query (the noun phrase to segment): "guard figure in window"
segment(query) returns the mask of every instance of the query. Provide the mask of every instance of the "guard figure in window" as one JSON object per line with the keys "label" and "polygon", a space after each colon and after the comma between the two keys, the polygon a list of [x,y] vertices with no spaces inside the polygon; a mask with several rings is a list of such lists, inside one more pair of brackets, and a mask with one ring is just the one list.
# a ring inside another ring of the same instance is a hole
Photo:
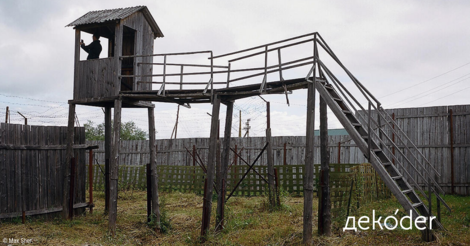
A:
{"label": "guard figure in window", "polygon": [[102,50],[102,46],[101,46],[99,38],[100,38],[99,34],[95,33],[94,35],[93,33],[93,42],[87,46],[86,47],[83,41],[84,40],[81,40],[80,45],[82,49],[88,53],[87,60],[96,59],[98,59],[100,54]]}

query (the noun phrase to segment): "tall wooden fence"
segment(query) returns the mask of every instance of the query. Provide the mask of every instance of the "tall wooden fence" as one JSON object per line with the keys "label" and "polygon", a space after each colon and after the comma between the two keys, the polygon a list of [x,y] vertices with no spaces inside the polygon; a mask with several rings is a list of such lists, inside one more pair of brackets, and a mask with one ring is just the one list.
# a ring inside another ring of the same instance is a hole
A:
{"label": "tall wooden fence", "polygon": [[[0,219],[5,218],[21,216],[24,210],[26,216],[62,211],[64,165],[70,164],[65,162],[66,156],[65,152],[67,127],[47,126],[34,126],[0,123]],[[75,150],[76,165],[74,194],[75,208],[86,206],[85,201],[85,150]],[[85,144],[85,133],[84,128],[75,128],[75,144]]]}
{"label": "tall wooden fence", "polygon": [[[445,106],[418,108],[411,108],[393,109],[385,110],[394,118],[398,125],[430,162],[433,167],[439,172],[441,176],[435,178],[446,193],[453,193],[463,195],[470,195],[470,105],[458,105],[454,106]],[[422,173],[425,171],[418,164],[417,171],[412,167],[408,165],[405,167],[408,172],[419,185],[424,183],[418,172]],[[419,161],[424,161],[415,151],[408,151],[405,146],[397,139],[394,141],[409,160],[414,160],[414,156],[418,156]],[[397,150],[398,160],[403,163],[406,163],[403,157],[399,155]],[[390,136],[392,136],[391,130],[386,128],[385,131]],[[391,143],[384,138],[386,144],[391,145]],[[372,117],[375,117],[374,112],[372,112]]]}

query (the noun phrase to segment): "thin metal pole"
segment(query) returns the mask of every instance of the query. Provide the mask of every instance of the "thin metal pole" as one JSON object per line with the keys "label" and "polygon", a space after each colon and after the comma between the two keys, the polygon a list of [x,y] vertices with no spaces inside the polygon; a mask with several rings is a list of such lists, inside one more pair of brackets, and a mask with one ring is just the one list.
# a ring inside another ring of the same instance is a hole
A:
{"label": "thin metal pole", "polygon": [[283,78],[282,70],[281,53],[281,49],[277,49],[278,53],[279,70],[279,80],[281,81],[285,80]]}
{"label": "thin metal pole", "polygon": [[241,110],[239,110],[239,136],[241,139],[242,135],[242,126],[241,128],[242,124],[242,120],[241,115],[242,117]]}

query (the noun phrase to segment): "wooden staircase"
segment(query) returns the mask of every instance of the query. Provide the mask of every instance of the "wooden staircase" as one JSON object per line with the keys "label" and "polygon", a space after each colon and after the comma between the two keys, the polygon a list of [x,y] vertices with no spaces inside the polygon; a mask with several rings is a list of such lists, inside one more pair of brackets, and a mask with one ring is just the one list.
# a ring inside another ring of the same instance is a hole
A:
{"label": "wooden staircase", "polygon": [[[403,153],[393,142],[388,133],[379,127],[376,129],[379,133],[374,132],[372,120],[377,123],[371,116],[371,102],[369,102],[369,111],[359,111],[355,115],[346,102],[350,102],[355,98],[342,98],[345,94],[341,95],[325,78],[317,78],[310,82],[315,84],[316,89],[345,128],[351,137],[369,161],[396,198],[408,214],[408,210],[412,212],[413,220],[421,215],[426,217],[431,216],[425,202],[420,198],[415,190],[420,191],[424,197],[428,198],[418,183],[412,177],[404,167],[398,156],[392,155],[393,152],[389,146],[394,147],[399,152]],[[417,167],[413,166],[425,183],[426,187],[432,184],[432,192],[446,207],[450,209],[440,196],[438,190],[443,193],[441,188],[433,178],[431,170],[433,169],[431,165],[423,168],[424,172],[419,172]],[[392,118],[379,106],[374,113],[375,116],[388,124],[392,130],[397,129],[391,133],[409,140],[394,122],[390,121]],[[432,228],[439,228],[443,229],[443,226],[436,220],[432,220],[433,224]],[[407,164],[416,165],[404,155]],[[414,152],[419,152],[415,145],[414,146]],[[424,165],[422,162],[417,165]]]}

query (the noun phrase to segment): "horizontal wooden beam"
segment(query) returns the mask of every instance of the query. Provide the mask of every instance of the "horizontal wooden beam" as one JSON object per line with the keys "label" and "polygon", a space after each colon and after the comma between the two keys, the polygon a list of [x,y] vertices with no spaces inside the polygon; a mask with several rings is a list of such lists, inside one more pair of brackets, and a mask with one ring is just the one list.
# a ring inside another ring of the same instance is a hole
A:
{"label": "horizontal wooden beam", "polygon": [[[66,149],[66,145],[18,145],[4,144],[0,144],[0,149],[13,150],[64,150]],[[100,147],[97,145],[80,144],[78,145],[73,145],[73,149],[97,149]]]}
{"label": "horizontal wooden beam", "polygon": [[[54,207],[56,208],[51,208],[41,209],[37,210],[25,211],[25,216],[29,216],[45,214],[59,212],[60,212],[64,209],[61,207]],[[17,217],[21,217],[22,216],[22,212],[12,212],[14,213],[10,213],[0,214],[0,219],[11,218]],[[85,208],[91,206],[87,203],[76,203],[78,204],[74,204],[73,207],[74,209]]]}

